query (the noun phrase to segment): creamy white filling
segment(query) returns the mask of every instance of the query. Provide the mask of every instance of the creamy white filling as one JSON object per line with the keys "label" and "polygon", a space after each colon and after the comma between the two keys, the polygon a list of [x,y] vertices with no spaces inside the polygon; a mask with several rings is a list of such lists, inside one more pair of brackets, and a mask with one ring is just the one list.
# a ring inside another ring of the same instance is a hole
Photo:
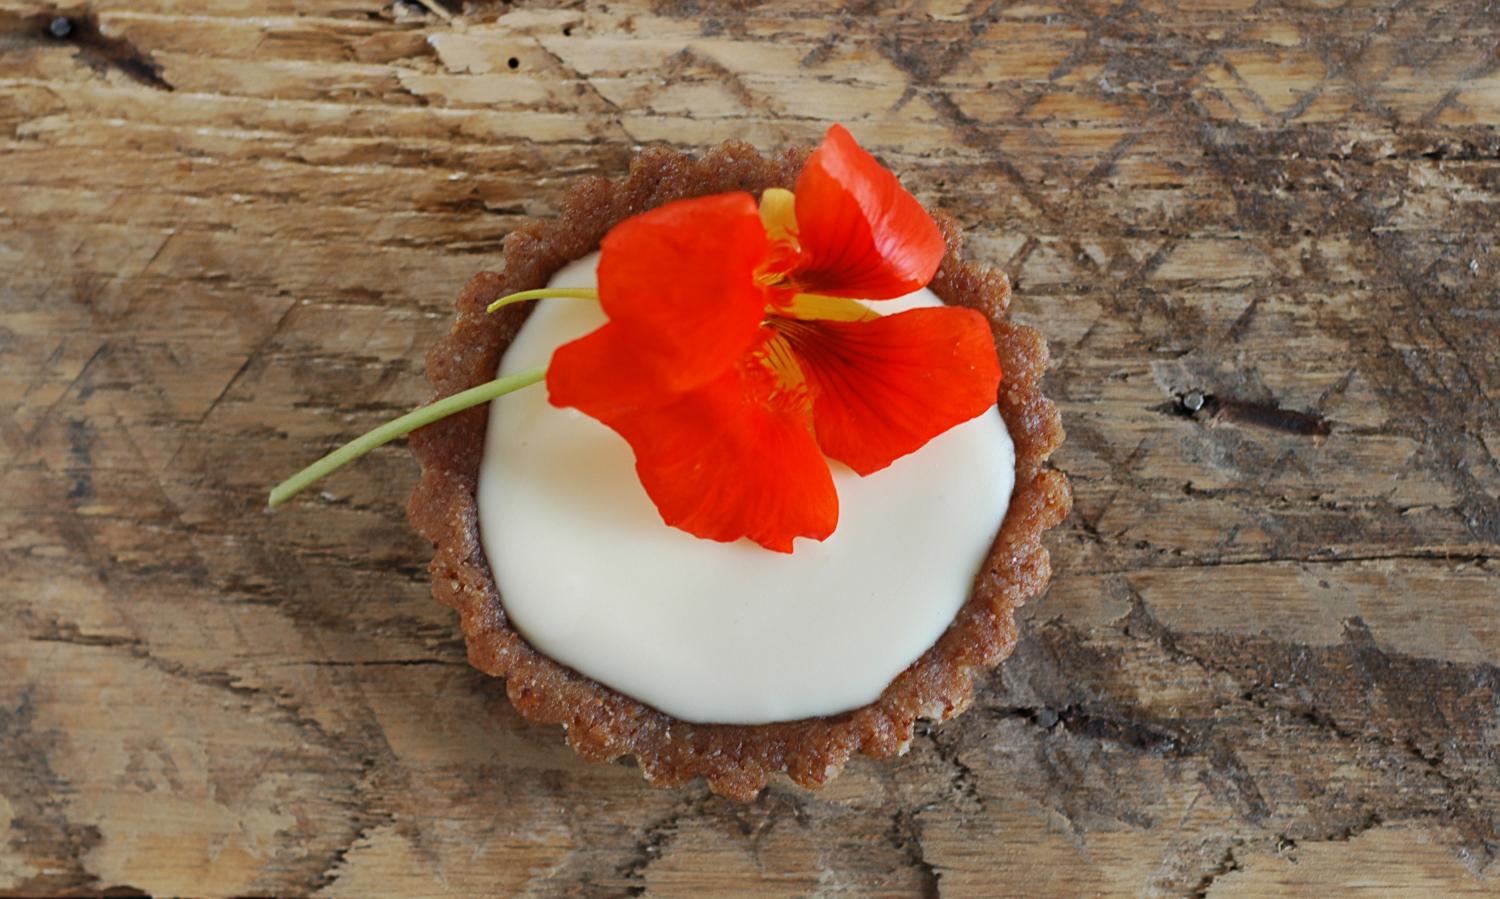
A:
{"label": "creamy white filling", "polygon": [[[842,510],[837,530],[826,542],[798,539],[794,555],[770,552],[747,541],[725,544],[699,539],[665,525],[635,476],[632,451],[620,436],[576,410],[553,408],[540,385],[492,402],[478,497],[482,542],[511,622],[534,647],[560,663],[678,718],[692,722],[754,724],[833,714],[867,704],[941,635],[963,605],[1006,512],[1014,481],[1013,445],[997,409],[953,429],[882,471],[863,479],[831,462]],[[545,363],[555,348],[605,323],[597,302],[556,299],[542,300],[502,359],[502,375]],[[551,286],[594,287],[597,253],[568,265],[552,279]],[[941,304],[930,291],[878,304],[881,312]]]}

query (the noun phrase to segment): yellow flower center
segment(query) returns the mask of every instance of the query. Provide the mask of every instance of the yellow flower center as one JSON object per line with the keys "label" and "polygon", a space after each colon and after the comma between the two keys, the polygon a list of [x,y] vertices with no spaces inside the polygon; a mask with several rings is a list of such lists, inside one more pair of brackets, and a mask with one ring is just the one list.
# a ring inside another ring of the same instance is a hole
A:
{"label": "yellow flower center", "polygon": [[[780,296],[766,307],[767,325],[774,325],[777,317],[809,320],[816,319],[843,321],[860,321],[878,318],[880,314],[852,299],[796,291],[796,282],[786,276],[790,261],[800,252],[799,233],[795,212],[795,194],[783,188],[767,188],[762,194],[759,206],[759,213],[768,238],[773,246],[770,263],[758,279],[765,287],[780,288]],[[787,292],[791,292],[790,300],[786,299]]]}

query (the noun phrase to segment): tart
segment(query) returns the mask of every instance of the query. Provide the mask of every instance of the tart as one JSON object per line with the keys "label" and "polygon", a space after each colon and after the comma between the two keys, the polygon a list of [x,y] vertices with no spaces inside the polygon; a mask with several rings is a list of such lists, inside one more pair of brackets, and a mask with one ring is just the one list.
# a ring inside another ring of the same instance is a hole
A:
{"label": "tart", "polygon": [[[508,614],[481,539],[480,486],[489,407],[468,408],[412,433],[410,444],[423,473],[407,508],[411,523],[435,545],[431,572],[434,598],[458,612],[472,665],[504,680],[511,703],[529,720],[564,726],[569,744],[584,758],[600,762],[631,755],[648,781],[669,788],[702,776],[715,793],[748,801],[779,771],[806,787],[817,787],[835,777],[855,751],[881,759],[907,750],[918,718],[941,721],[960,713],[971,701],[975,673],[994,667],[1010,653],[1016,640],[1014,610],[1045,587],[1051,572],[1041,534],[1065,518],[1071,504],[1066,479],[1045,464],[1064,437],[1058,413],[1037,387],[1049,358],[1042,336],[1005,318],[1010,289],[1004,275],[963,260],[961,233],[952,217],[934,216],[945,249],[929,288],[945,304],[975,310],[989,320],[1002,376],[996,403],[1014,448],[1014,486],[1005,516],[964,602],[944,632],[869,703],[836,714],[759,724],[696,723],[666,713],[553,660],[525,639]],[[506,237],[502,272],[481,272],[463,289],[452,331],[428,353],[428,376],[441,399],[490,382],[533,309],[529,303],[486,312],[500,297],[543,288],[563,267],[596,251],[611,229],[634,216],[686,198],[793,187],[810,155],[804,148],[765,157],[743,143],[729,142],[699,158],[658,148],[639,153],[624,180],[584,179],[570,191],[556,220],[528,222]],[[575,564],[591,564],[584,549]]]}

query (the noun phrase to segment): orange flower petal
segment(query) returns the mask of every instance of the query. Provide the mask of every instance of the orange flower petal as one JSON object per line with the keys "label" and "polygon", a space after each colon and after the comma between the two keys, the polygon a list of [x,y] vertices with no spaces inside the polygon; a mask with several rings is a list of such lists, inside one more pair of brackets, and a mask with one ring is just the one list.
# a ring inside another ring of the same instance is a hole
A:
{"label": "orange flower petal", "polygon": [[802,258],[793,278],[804,292],[868,299],[886,299],[902,296],[928,284],[946,252],[944,240],[931,217],[895,177],[856,143],[844,126],[833,125],[818,149],[810,156],[795,186],[795,213]]}
{"label": "orange flower petal", "polygon": [[[792,552],[794,537],[826,538],[837,525],[838,503],[830,471],[809,429],[805,401],[778,395],[775,374],[751,354],[715,378],[691,390],[674,394],[632,379],[630,365],[634,352],[630,337],[612,323],[556,351],[547,376],[551,403],[577,408],[619,433],[634,449],[638,477],[666,523],[700,537],[727,543],[745,537],[775,551]],[[773,335],[763,330],[761,341]]]}
{"label": "orange flower petal", "polygon": [[582,337],[561,346],[553,353],[546,376],[550,402],[555,406],[576,408],[601,421],[660,405],[675,395],[665,389],[640,365],[640,356],[630,335],[616,323],[611,322]]}
{"label": "orange flower petal", "polygon": [[979,415],[994,405],[1001,376],[989,324],[978,311],[953,307],[915,309],[866,321],[778,320],[774,326],[785,335],[797,356],[811,393],[816,439],[824,453],[864,475],[880,470],[952,427]]}
{"label": "orange flower petal", "polygon": [[754,278],[769,249],[755,199],[748,193],[729,193],[669,203],[624,221],[604,236],[598,272],[601,303],[612,324],[619,326],[635,344],[635,357],[629,369],[606,376],[610,378],[628,377],[627,371],[643,371],[653,381],[668,390],[691,389],[722,373],[748,350],[760,325],[765,299]]}

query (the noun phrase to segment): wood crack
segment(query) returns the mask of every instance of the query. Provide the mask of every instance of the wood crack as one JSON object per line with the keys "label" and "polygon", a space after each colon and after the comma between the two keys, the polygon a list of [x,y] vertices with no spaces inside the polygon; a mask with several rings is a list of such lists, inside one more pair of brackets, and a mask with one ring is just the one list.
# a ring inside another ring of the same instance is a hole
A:
{"label": "wood crack", "polygon": [[108,37],[102,33],[97,15],[89,8],[73,9],[56,8],[26,17],[0,17],[0,40],[33,45],[40,45],[50,42],[70,44],[76,48],[76,57],[91,69],[100,72],[115,69],[137,83],[161,91],[171,92],[175,88],[162,77],[162,68],[150,56],[125,39]]}
{"label": "wood crack", "polygon": [[1191,391],[1178,397],[1175,403],[1157,407],[1160,412],[1189,418],[1208,424],[1235,423],[1298,436],[1326,437],[1332,432],[1332,424],[1320,415],[1283,408],[1273,402],[1249,402],[1198,391]]}
{"label": "wood crack", "polygon": [[1436,561],[1456,564],[1485,565],[1500,561],[1500,555],[1491,555],[1464,550],[1455,552],[1413,551],[1351,555],[1265,556],[1246,558],[1204,559],[1187,559],[1179,563],[1143,564],[1111,569],[1092,569],[1082,573],[1094,576],[1116,576],[1142,572],[1204,569],[1287,564],[1328,566],[1349,565],[1379,562],[1414,561]]}
{"label": "wood crack", "polygon": [[892,814],[888,837],[893,846],[900,851],[917,876],[919,894],[926,899],[939,899],[941,892],[940,886],[941,872],[927,859],[916,817],[910,810],[902,809]]}
{"label": "wood crack", "polygon": [[664,816],[646,825],[628,853],[628,858],[615,868],[617,876],[630,884],[622,894],[628,896],[646,896],[647,889],[644,879],[647,870],[657,861],[676,834],[681,822],[685,819],[702,814],[713,795],[705,790],[701,793],[689,796],[677,804]]}
{"label": "wood crack", "polygon": [[1205,873],[1189,894],[1197,899],[1205,899],[1216,882],[1222,877],[1242,869],[1241,865],[1236,856],[1235,851],[1243,843],[1237,842],[1229,846],[1215,865]]}
{"label": "wood crack", "polygon": [[970,805],[983,809],[985,800],[978,787],[976,772],[961,758],[959,745],[945,737],[941,727],[926,721],[919,721],[916,726],[917,736],[926,738],[932,745],[936,754],[952,771],[950,786],[952,793]]}

